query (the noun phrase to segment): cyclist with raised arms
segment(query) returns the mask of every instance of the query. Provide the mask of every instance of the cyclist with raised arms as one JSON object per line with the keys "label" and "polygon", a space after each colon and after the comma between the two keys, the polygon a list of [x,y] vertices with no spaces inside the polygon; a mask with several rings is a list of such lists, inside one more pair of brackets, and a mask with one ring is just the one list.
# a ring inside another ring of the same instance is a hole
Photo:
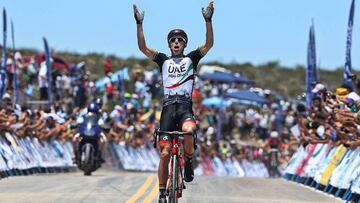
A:
{"label": "cyclist with raised arms", "polygon": [[[135,5],[133,6],[135,19],[137,24],[137,34],[138,46],[141,52],[158,64],[162,76],[162,80],[164,91],[163,107],[160,122],[160,131],[176,131],[180,130],[186,132],[194,132],[196,128],[195,120],[192,108],[192,92],[194,84],[195,73],[199,62],[202,57],[206,55],[213,45],[213,38],[212,17],[214,10],[214,5],[211,1],[206,8],[202,8],[202,13],[206,23],[206,39],[205,44],[184,56],[184,49],[186,48],[188,40],[187,34],[181,29],[174,29],[169,32],[167,38],[168,46],[171,52],[171,56],[156,51],[146,45],[142,24],[144,17],[144,11],[140,13]],[[171,136],[167,135],[159,135],[159,145],[161,154],[158,172],[160,196],[159,197],[159,202],[166,202],[166,183],[168,175],[168,167],[170,158],[171,144]],[[194,177],[194,173],[192,165],[192,158],[194,151],[194,137],[186,135],[184,138],[185,164],[185,182],[191,182]]]}

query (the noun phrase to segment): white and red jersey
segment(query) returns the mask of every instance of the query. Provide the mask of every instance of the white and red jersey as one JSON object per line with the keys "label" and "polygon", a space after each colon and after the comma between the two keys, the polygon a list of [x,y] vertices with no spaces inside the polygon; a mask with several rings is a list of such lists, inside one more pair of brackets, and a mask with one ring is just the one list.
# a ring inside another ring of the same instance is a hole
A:
{"label": "white and red jersey", "polygon": [[166,96],[179,95],[183,95],[191,97],[194,84],[195,74],[197,66],[200,60],[203,56],[201,54],[199,48],[182,57],[173,58],[169,57],[163,53],[157,53],[153,59],[158,65],[160,69],[162,76],[162,81],[164,89],[164,95]]}

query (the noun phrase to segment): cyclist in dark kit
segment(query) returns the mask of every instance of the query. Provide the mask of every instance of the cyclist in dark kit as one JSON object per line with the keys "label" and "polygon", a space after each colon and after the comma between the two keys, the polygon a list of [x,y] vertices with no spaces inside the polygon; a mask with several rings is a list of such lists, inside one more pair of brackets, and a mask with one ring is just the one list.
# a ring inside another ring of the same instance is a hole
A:
{"label": "cyclist in dark kit", "polygon": [[[201,58],[206,55],[208,51],[212,48],[214,41],[213,37],[212,18],[214,10],[214,5],[211,1],[208,6],[202,9],[202,13],[206,23],[206,39],[205,44],[184,56],[184,50],[187,46],[188,38],[184,30],[180,29],[174,29],[169,32],[167,38],[168,46],[171,52],[170,57],[147,46],[145,41],[142,24],[144,17],[144,11],[140,13],[135,5],[133,6],[135,19],[137,24],[137,34],[138,46],[141,52],[158,64],[162,77],[162,81],[164,89],[163,107],[160,122],[160,131],[175,131],[194,132],[196,128],[195,120],[192,108],[192,93],[197,66]],[[168,166],[170,158],[171,142],[171,135],[159,135],[159,144],[161,154],[158,172],[160,196],[159,197],[159,202],[166,202],[166,183],[168,175]],[[185,164],[185,181],[190,182],[194,179],[194,173],[192,163],[192,159],[194,151],[194,136],[185,135],[184,138]]]}

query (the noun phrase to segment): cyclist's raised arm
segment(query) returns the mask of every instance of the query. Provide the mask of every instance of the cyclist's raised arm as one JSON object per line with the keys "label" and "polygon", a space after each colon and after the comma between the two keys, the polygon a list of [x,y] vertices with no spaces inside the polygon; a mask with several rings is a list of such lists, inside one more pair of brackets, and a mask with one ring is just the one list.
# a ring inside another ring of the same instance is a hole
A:
{"label": "cyclist's raised arm", "polygon": [[213,33],[212,20],[212,16],[214,12],[214,4],[212,0],[205,9],[203,7],[202,9],[202,13],[204,18],[206,22],[206,41],[204,45],[200,46],[200,51],[203,56],[206,55],[209,50],[213,47],[214,41]]}
{"label": "cyclist's raised arm", "polygon": [[148,57],[152,59],[153,59],[156,53],[155,50],[151,49],[152,48],[147,47],[144,36],[142,22],[143,24],[144,14],[144,10],[140,15],[140,12],[138,10],[136,5],[133,5],[134,15],[137,25],[137,34],[138,46],[141,52],[142,52]]}

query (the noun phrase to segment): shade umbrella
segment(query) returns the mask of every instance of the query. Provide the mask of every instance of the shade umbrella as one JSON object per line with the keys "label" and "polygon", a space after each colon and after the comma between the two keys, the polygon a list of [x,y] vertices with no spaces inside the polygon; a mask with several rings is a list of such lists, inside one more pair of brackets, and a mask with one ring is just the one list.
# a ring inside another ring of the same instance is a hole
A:
{"label": "shade umbrella", "polygon": [[244,100],[258,103],[265,104],[263,103],[268,103],[268,101],[266,98],[259,95],[246,89],[242,89],[235,91],[236,92],[225,93],[224,97],[232,98],[240,100]]}
{"label": "shade umbrella", "polygon": [[228,101],[225,100],[219,97],[214,96],[214,97],[207,98],[202,101],[202,105],[208,107],[214,107],[218,108],[223,107],[228,105]]}
{"label": "shade umbrella", "polygon": [[250,84],[254,84],[254,81],[251,80],[245,77],[237,76],[231,73],[229,73],[216,71],[212,73],[205,73],[200,75],[200,78],[204,80],[208,80],[220,82],[227,83],[237,83]]}

